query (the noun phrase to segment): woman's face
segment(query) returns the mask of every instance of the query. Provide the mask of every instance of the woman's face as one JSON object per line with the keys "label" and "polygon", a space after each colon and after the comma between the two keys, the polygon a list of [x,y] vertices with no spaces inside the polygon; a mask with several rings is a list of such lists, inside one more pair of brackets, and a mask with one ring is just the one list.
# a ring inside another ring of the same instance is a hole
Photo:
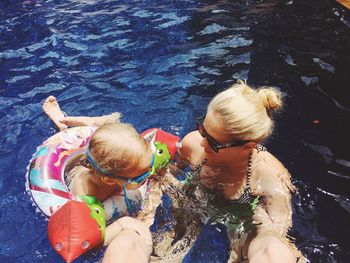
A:
{"label": "woman's face", "polygon": [[[234,149],[240,148],[239,145],[235,146],[230,135],[226,133],[223,127],[223,123],[219,117],[209,109],[203,121],[202,125],[205,131],[206,135],[202,134],[203,138],[201,145],[204,149],[207,154],[217,154],[219,155],[224,152],[230,151]],[[225,147],[215,151],[211,145],[215,144],[220,147],[226,145],[231,145],[233,146]]]}

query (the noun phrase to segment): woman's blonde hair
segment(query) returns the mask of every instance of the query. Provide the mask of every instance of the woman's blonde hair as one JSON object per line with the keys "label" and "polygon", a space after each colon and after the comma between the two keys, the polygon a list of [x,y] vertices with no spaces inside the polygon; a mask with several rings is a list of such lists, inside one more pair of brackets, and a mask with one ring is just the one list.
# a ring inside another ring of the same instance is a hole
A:
{"label": "woman's blonde hair", "polygon": [[256,90],[249,87],[245,81],[239,80],[232,87],[222,92],[215,96],[208,106],[208,111],[211,111],[222,121],[225,132],[231,136],[233,140],[240,141],[252,141],[259,142],[267,138],[272,132],[274,126],[271,117],[272,112],[278,110],[282,107],[282,99],[281,92],[275,88],[269,87],[262,87]]}
{"label": "woman's blonde hair", "polygon": [[132,125],[124,123],[114,123],[110,124],[107,124],[100,127],[94,132],[89,144],[89,150],[92,157],[98,164],[103,169],[114,175],[126,176],[122,172],[137,166],[139,161],[144,153],[146,152],[149,146],[147,142],[142,138]]}

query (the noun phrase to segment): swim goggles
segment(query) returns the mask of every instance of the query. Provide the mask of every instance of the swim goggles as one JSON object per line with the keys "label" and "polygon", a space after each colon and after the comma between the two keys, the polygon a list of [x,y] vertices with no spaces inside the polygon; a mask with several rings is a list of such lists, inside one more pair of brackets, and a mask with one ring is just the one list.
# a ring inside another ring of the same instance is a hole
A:
{"label": "swim goggles", "polygon": [[133,178],[129,178],[122,176],[115,175],[99,166],[98,164],[91,155],[90,151],[89,150],[89,143],[86,147],[85,153],[88,161],[95,170],[102,174],[111,178],[116,179],[122,180],[126,183],[131,184],[136,184],[136,185],[140,184],[145,181],[146,178],[150,176],[150,173],[154,164],[154,155],[152,155],[152,162],[149,170],[146,172],[138,176]]}
{"label": "swim goggles", "polygon": [[128,198],[127,189],[127,184],[131,184],[137,186],[144,182],[151,173],[154,163],[154,156],[152,153],[152,161],[150,169],[146,172],[138,176],[133,178],[129,178],[122,176],[115,175],[99,166],[98,164],[91,155],[90,151],[89,150],[89,143],[86,147],[85,153],[88,161],[93,168],[100,173],[111,178],[116,179],[123,180],[124,182],[122,188],[123,188],[124,198],[129,215],[135,215],[137,211],[133,208],[132,201]]}
{"label": "swim goggles", "polygon": [[240,141],[235,143],[227,144],[222,144],[220,143],[208,134],[203,125],[203,121],[204,121],[206,115],[203,115],[197,119],[197,129],[202,137],[207,139],[208,144],[213,151],[217,153],[219,150],[227,148],[236,147],[241,146],[247,143],[247,141]]}

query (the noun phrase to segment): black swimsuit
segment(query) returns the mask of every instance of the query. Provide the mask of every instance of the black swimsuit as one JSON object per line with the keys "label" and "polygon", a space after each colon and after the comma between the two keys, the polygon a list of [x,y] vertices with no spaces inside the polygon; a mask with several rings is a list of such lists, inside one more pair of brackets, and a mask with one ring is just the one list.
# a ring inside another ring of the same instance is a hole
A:
{"label": "black swimsuit", "polygon": [[[251,204],[256,198],[256,197],[252,195],[250,188],[251,170],[251,155],[250,153],[249,159],[247,175],[247,180],[245,188],[242,195],[238,198],[233,200],[228,200],[230,204],[231,203],[236,203]],[[204,159],[201,164],[196,167],[195,172],[199,175],[202,168],[206,163],[208,159]],[[264,151],[268,150],[263,146],[259,144],[255,148],[259,151]]]}
{"label": "black swimsuit", "polygon": [[247,179],[246,185],[243,193],[239,198],[232,200],[230,200],[230,204],[232,202],[242,203],[246,203],[250,204],[254,201],[255,197],[251,194],[250,187],[250,177],[251,177],[250,175]]}

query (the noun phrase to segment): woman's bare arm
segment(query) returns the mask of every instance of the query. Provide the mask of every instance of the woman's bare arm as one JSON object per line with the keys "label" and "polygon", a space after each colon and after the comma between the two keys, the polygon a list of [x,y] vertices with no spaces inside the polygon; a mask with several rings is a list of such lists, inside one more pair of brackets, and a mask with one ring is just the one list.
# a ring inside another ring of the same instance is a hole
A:
{"label": "woman's bare arm", "polygon": [[256,159],[255,168],[253,193],[264,197],[264,201],[254,210],[254,220],[261,225],[257,225],[257,235],[252,241],[249,246],[248,253],[249,262],[267,262],[271,263],[278,262],[284,262],[288,263],[296,262],[296,256],[287,240],[287,234],[288,230],[291,226],[291,217],[292,213],[291,204],[291,194],[294,190],[294,186],[292,185],[290,175],[284,166],[273,156],[267,152],[261,152]]}
{"label": "woman's bare arm", "polygon": [[254,191],[256,194],[264,196],[264,203],[257,208],[254,215],[254,219],[262,224],[258,227],[258,231],[273,230],[281,237],[285,237],[291,225],[292,208],[291,207],[291,194],[295,189],[291,182],[291,178],[289,173],[283,165],[273,156],[267,152],[263,152],[258,158],[260,160],[256,164],[256,172],[260,173],[254,177],[258,179],[254,186]]}

